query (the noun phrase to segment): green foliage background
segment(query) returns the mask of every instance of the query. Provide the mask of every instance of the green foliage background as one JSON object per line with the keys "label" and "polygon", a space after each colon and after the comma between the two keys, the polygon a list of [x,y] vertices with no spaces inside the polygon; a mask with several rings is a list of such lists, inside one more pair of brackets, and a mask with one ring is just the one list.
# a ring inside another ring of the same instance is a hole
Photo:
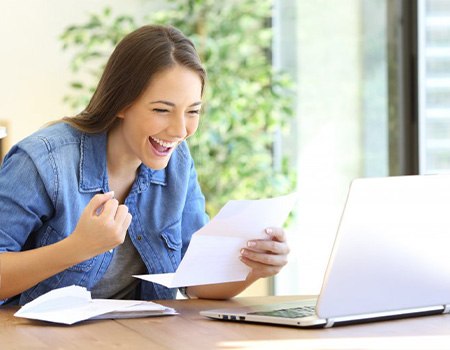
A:
{"label": "green foliage background", "polygon": [[271,58],[272,29],[270,24],[271,0],[230,0],[223,2],[211,0],[167,0],[167,8],[147,15],[141,19],[113,14],[109,7],[99,14],[91,14],[86,23],[69,26],[61,36],[64,48],[70,50],[73,55],[71,69],[81,78],[71,83],[73,93],[64,100],[76,110],[81,110],[86,106],[99,78],[107,59],[118,41],[133,29],[145,24],[170,24],[184,32],[195,44],[208,73],[208,78],[201,124],[196,134],[188,140],[195,161],[200,183],[207,200],[207,211],[212,217],[230,199],[254,199],[287,193],[294,188],[296,175],[286,159],[281,160],[281,166],[275,167],[273,159],[274,133],[287,130],[289,120],[293,114],[290,96],[291,81],[289,77],[272,69]]}

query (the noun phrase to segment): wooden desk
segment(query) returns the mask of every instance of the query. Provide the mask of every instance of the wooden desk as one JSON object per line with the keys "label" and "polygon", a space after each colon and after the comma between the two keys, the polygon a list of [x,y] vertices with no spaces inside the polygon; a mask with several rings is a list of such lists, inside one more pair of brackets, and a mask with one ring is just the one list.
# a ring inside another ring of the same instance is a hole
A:
{"label": "wooden desk", "polygon": [[338,349],[342,350],[361,349],[450,349],[450,316],[432,316],[401,320],[315,330],[305,330],[294,328],[236,323],[211,320],[204,318],[198,314],[199,310],[242,304],[258,304],[265,300],[272,301],[289,300],[294,297],[266,297],[264,298],[240,298],[229,301],[185,300],[161,301],[160,303],[177,309],[181,315],[163,317],[132,319],[87,321],[71,326],[55,325],[48,323],[17,318],[12,315],[18,308],[8,308],[0,309],[0,349],[147,349],[174,349],[178,350],[195,349],[269,349],[273,350],[298,349]]}

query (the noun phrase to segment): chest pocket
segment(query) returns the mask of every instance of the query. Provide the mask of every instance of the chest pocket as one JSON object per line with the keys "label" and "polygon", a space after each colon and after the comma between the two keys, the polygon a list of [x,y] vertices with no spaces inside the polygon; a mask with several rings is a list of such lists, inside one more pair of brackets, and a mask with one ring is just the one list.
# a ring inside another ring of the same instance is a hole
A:
{"label": "chest pocket", "polygon": [[160,235],[165,246],[170,259],[175,271],[178,266],[181,260],[182,243],[181,228],[181,220],[176,223],[169,226],[162,231]]}

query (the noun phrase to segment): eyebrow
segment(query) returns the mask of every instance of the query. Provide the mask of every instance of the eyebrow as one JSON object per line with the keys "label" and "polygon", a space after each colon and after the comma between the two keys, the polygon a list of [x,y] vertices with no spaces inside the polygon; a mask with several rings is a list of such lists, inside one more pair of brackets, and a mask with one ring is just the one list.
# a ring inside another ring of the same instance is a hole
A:
{"label": "eyebrow", "polygon": [[[156,100],[158,101],[153,101],[149,103],[152,104],[157,104],[159,103],[167,105],[173,107],[175,107],[175,104],[173,102],[162,100]],[[202,104],[201,100],[190,105],[189,107],[192,107],[197,106]]]}

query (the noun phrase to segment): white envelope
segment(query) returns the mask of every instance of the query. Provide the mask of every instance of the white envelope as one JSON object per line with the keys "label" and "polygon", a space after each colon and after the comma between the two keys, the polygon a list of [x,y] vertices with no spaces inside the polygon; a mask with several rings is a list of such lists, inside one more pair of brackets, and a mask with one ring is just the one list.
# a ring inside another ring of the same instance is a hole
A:
{"label": "white envelope", "polygon": [[138,317],[169,315],[177,314],[175,310],[153,302],[132,300],[98,299],[91,299],[91,293],[83,287],[73,285],[53,290],[22,306],[13,316],[71,325],[84,320],[91,319],[133,318]]}

